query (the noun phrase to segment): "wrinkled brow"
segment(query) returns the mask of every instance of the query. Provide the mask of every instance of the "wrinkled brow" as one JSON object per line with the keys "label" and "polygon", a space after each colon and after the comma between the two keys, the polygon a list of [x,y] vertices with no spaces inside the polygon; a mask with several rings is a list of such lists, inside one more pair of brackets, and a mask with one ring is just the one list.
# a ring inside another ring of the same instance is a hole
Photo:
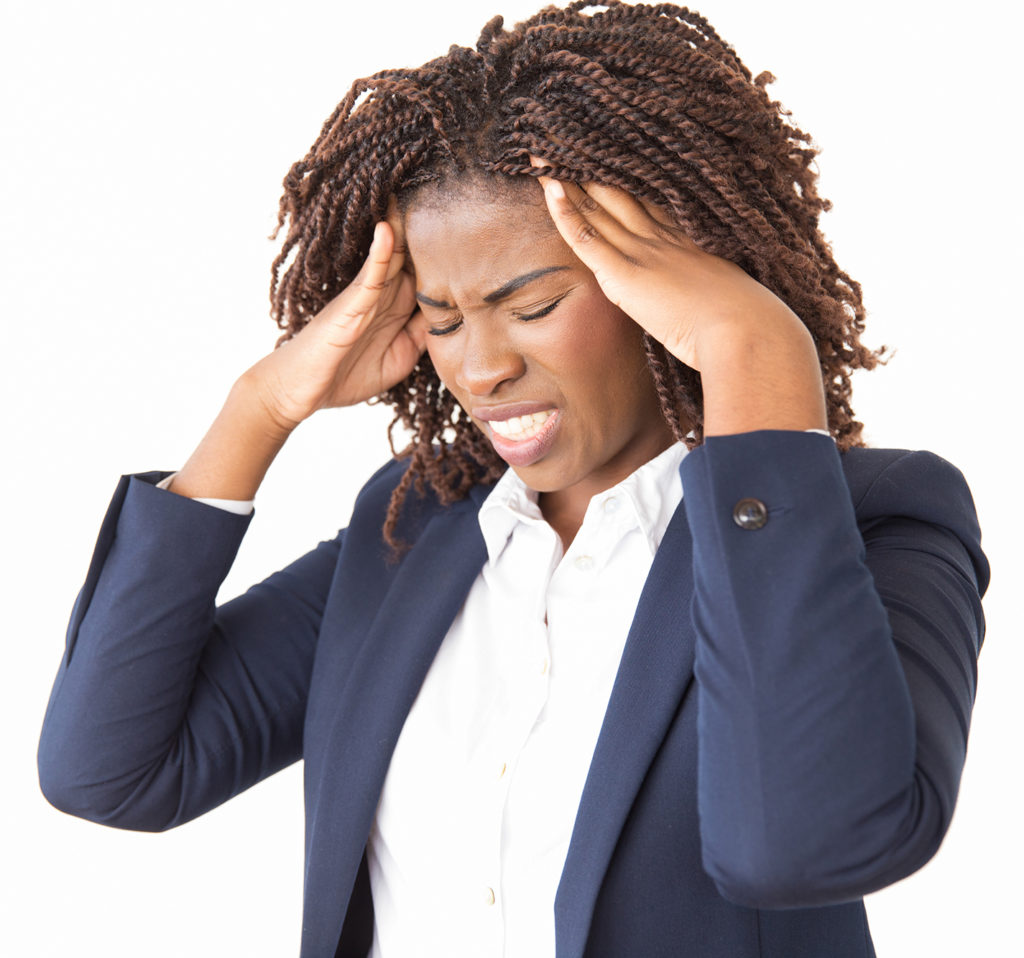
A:
{"label": "wrinkled brow", "polygon": [[[551,266],[534,270],[510,280],[482,298],[485,303],[494,303],[503,299],[539,278],[554,272],[566,270],[567,266]],[[452,305],[446,302],[435,300],[423,293],[416,291],[416,299],[421,303],[433,307],[443,309],[453,309]]]}

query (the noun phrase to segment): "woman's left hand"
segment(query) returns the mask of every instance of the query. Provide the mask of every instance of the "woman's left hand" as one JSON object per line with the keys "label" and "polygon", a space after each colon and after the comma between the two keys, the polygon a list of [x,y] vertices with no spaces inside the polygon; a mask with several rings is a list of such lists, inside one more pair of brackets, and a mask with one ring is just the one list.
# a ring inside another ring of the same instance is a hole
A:
{"label": "woman's left hand", "polygon": [[772,326],[806,336],[806,328],[784,302],[734,263],[701,250],[664,212],[616,188],[588,182],[585,187],[541,177],[549,212],[564,241],[596,277],[606,297],[666,347],[669,352],[691,368],[701,370],[701,353],[717,337],[730,334],[738,337],[756,329],[760,337]]}
{"label": "woman's left hand", "polygon": [[[823,428],[826,422],[822,379],[812,336],[800,319],[779,297],[732,262],[701,250],[666,212],[619,189],[594,183],[579,185],[540,176],[549,213],[563,240],[594,274],[605,296],[682,362],[703,374],[706,434],[762,428]],[[537,167],[545,164],[540,159],[530,158]]]}

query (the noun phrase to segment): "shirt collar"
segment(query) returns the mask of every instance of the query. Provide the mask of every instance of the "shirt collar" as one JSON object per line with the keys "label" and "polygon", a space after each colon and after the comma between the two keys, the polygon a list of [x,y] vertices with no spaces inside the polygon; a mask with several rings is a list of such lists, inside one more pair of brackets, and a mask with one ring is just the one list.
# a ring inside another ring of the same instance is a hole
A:
{"label": "shirt collar", "polygon": [[[584,520],[584,526],[601,521],[611,514],[604,504],[612,499],[625,500],[648,543],[652,556],[656,553],[668,525],[682,498],[682,484],[678,469],[687,452],[686,445],[677,442],[640,467],[615,486],[591,498]],[[499,480],[482,504],[478,517],[490,562],[494,563],[506,547],[517,525],[546,524],[538,505],[538,492],[528,488],[510,467]],[[618,521],[622,521],[623,510],[617,509]]]}

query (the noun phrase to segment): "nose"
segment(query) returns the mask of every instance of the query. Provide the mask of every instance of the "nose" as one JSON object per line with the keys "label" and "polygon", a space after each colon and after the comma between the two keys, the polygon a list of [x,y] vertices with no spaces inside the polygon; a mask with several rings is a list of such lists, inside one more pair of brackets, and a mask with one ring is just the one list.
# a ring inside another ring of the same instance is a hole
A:
{"label": "nose", "polygon": [[455,377],[457,386],[474,396],[486,396],[494,393],[507,383],[513,382],[522,376],[526,367],[525,358],[499,322],[486,321],[467,324],[463,341],[464,347]]}

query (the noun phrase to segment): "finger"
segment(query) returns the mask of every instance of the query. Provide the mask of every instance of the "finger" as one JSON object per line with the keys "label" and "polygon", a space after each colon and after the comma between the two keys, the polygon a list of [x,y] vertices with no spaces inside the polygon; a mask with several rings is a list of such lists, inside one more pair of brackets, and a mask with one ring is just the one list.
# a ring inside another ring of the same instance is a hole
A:
{"label": "finger", "polygon": [[532,154],[529,154],[529,159],[532,167],[540,169],[549,168],[553,165],[542,158]]}
{"label": "finger", "polygon": [[390,340],[387,349],[380,354],[382,388],[387,389],[409,376],[426,349],[426,320],[417,309],[410,318],[401,326]]}
{"label": "finger", "polygon": [[393,260],[394,242],[394,234],[386,223],[378,222],[375,227],[372,241],[368,254],[356,276],[345,290],[338,296],[336,301],[341,308],[341,315],[350,318],[359,318],[365,316],[380,300],[382,291],[386,290],[390,284],[388,278],[389,268]]}
{"label": "finger", "polygon": [[[625,251],[636,240],[637,236],[650,230],[634,230],[617,215],[617,211],[606,205],[599,196],[616,199],[623,192],[613,187],[604,187],[590,182],[582,184],[562,181],[562,186],[567,196],[577,209],[609,242]],[[616,203],[619,211],[624,211],[622,204]]]}
{"label": "finger", "polygon": [[[576,186],[589,196],[616,220],[632,232],[637,233],[645,230],[648,226],[651,218],[644,206],[630,194],[619,188],[594,182],[587,182]],[[547,160],[529,153],[530,165],[537,169],[549,168]],[[544,175],[537,177],[543,186],[551,180],[549,176]]]}
{"label": "finger", "polygon": [[663,236],[670,236],[673,242],[680,246],[698,252],[700,248],[691,237],[687,221],[681,220],[668,208],[643,198],[637,198],[647,213],[660,230]]}
{"label": "finger", "polygon": [[685,232],[682,225],[670,210],[665,207],[643,198],[637,198],[637,201],[642,205],[648,216],[660,225],[669,229]]}
{"label": "finger", "polygon": [[[594,182],[586,182],[580,188],[608,214],[633,236],[660,239],[669,236],[674,240],[679,239],[690,242],[669,211],[649,201],[637,197],[622,188]],[[602,229],[605,234],[609,234],[608,229]]]}
{"label": "finger", "polygon": [[429,326],[425,317],[420,309],[416,309],[411,315],[404,328],[415,345],[420,355],[426,350],[428,331]]}
{"label": "finger", "polygon": [[[624,225],[634,233],[640,233],[646,231],[652,221],[659,226],[666,229],[683,232],[683,228],[670,211],[664,207],[645,199],[637,197],[620,188],[594,182],[583,183],[583,189],[611,212]],[[530,164],[537,169],[550,168],[548,161],[536,155],[529,154]],[[549,177],[541,176],[539,180],[544,183]]]}
{"label": "finger", "polygon": [[[624,253],[623,246],[628,246],[630,237],[627,231],[606,213],[602,214],[598,204],[577,186],[548,178],[541,178],[544,188],[546,204],[553,221],[563,239],[580,259],[596,274],[615,268],[628,254]],[[610,239],[605,232],[613,234],[614,240]]]}
{"label": "finger", "polygon": [[362,286],[379,292],[385,284],[388,272],[391,265],[396,244],[394,232],[386,222],[380,220],[375,226],[371,245],[366,258],[355,280]]}
{"label": "finger", "polygon": [[583,189],[613,217],[635,235],[649,235],[660,228],[676,229],[670,214],[651,203],[643,200],[618,187],[592,182],[583,183]]}
{"label": "finger", "polygon": [[404,233],[396,216],[394,221],[383,220],[376,224],[370,249],[358,274],[352,283],[382,290],[401,272],[406,258],[406,251],[404,245]]}

